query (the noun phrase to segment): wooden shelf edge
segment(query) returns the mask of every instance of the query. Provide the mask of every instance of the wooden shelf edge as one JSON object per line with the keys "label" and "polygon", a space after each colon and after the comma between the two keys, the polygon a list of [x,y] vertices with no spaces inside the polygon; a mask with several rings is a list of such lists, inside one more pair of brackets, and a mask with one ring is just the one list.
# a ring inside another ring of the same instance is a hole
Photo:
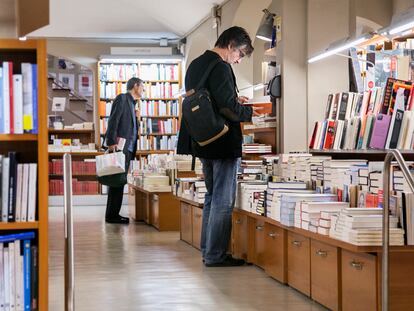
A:
{"label": "wooden shelf edge", "polygon": [[37,229],[39,228],[39,224],[38,221],[34,221],[36,222],[18,222],[4,223],[0,222],[0,230],[12,230],[31,229]]}
{"label": "wooden shelf edge", "polygon": [[179,196],[173,195],[173,197],[174,197],[178,200],[189,204],[200,208],[203,208],[204,204],[193,201]]}
{"label": "wooden shelf edge", "polygon": [[66,153],[70,154],[74,156],[86,156],[101,155],[105,153],[103,152],[48,152],[49,156],[62,156]]}
{"label": "wooden shelf edge", "polygon": [[136,154],[163,154],[167,154],[171,152],[174,152],[174,150],[137,150]]}
{"label": "wooden shelf edge", "polygon": [[87,134],[94,133],[95,130],[93,129],[64,129],[60,130],[54,129],[48,129],[49,134],[78,134]]}
{"label": "wooden shelf edge", "polygon": [[36,134],[0,134],[0,141],[37,141],[38,139],[38,135]]}

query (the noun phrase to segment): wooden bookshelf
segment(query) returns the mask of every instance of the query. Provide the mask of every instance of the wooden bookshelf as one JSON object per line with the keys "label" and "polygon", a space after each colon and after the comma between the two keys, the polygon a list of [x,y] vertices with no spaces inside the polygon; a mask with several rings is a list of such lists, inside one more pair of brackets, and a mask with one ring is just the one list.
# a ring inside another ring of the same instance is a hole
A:
{"label": "wooden bookshelf", "polygon": [[0,141],[5,141],[3,142],[10,141],[37,141],[38,139],[38,135],[36,134],[0,134]]}
{"label": "wooden bookshelf", "polygon": [[[0,135],[1,154],[5,154],[9,151],[16,151],[22,163],[32,163],[37,162],[37,177],[38,181],[37,196],[37,222],[22,222],[0,223],[1,234],[6,234],[10,231],[29,230],[33,230],[36,234],[36,239],[32,241],[38,246],[38,309],[44,311],[48,310],[48,173],[48,140],[47,117],[48,113],[47,84],[47,65],[46,40],[31,40],[23,41],[12,39],[0,39],[0,62],[7,61],[13,62],[13,67],[14,73],[19,72],[21,62],[37,63],[38,128],[38,134],[4,134]],[[21,143],[25,141],[34,142],[29,144]]]}
{"label": "wooden bookshelf", "polygon": [[256,133],[274,133],[276,132],[276,128],[274,127],[267,127],[265,128],[261,128],[247,129],[243,129],[243,133],[245,134]]}
{"label": "wooden bookshelf", "polygon": [[[165,83],[178,84],[178,88],[181,89],[182,85],[181,66],[181,61],[173,61],[169,62],[167,61],[153,62],[150,60],[144,60],[144,59],[136,63],[127,63],[121,64],[117,62],[116,65],[138,65],[138,73],[141,72],[141,66],[144,65],[156,64],[173,65],[178,65],[178,76],[171,80],[167,79],[154,80],[144,80],[144,83],[148,84],[149,83],[153,85],[156,83]],[[163,102],[172,101],[178,103],[178,115],[154,115],[140,116],[139,120],[148,119],[156,119],[161,120],[176,119],[179,125],[181,118],[181,98],[165,97],[166,98],[158,97],[146,97],[141,99],[141,101],[165,101]],[[137,156],[144,157],[150,154],[156,154],[169,153],[171,150],[137,150]],[[103,134],[100,129],[101,125],[101,122],[106,124],[109,116],[98,115],[96,118],[98,127],[97,131],[99,132],[101,138],[98,144],[101,148]],[[144,134],[138,133],[138,140],[142,137],[159,136],[174,136],[178,133],[146,133]],[[98,93],[101,97],[101,83],[107,83],[118,82],[125,83],[129,80],[109,80],[102,80],[98,81]],[[116,64],[113,62],[106,61],[104,62],[97,62],[97,68],[98,76],[101,76],[101,70],[103,70],[103,65]],[[99,98],[96,104],[98,106],[100,101],[108,102],[112,102],[115,98]],[[94,110],[99,112],[99,108]],[[164,76],[168,79],[169,76]],[[123,75],[122,78],[126,78]]]}
{"label": "wooden bookshelf", "polygon": [[68,153],[73,156],[95,156],[103,154],[105,152],[49,152],[49,156],[54,157],[58,156],[62,156],[67,153]]}

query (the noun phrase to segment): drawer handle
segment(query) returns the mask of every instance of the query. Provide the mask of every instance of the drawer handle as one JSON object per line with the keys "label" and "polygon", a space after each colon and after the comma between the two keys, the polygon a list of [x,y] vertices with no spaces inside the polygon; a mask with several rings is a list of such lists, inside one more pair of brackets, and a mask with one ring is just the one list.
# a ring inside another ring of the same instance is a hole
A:
{"label": "drawer handle", "polygon": [[195,218],[201,218],[202,216],[203,215],[197,214],[196,213]]}
{"label": "drawer handle", "polygon": [[265,227],[258,225],[260,226],[256,226],[256,230],[262,231],[264,228]]}
{"label": "drawer handle", "polygon": [[295,246],[300,247],[302,243],[303,242],[299,241],[295,240],[296,241],[292,241],[291,244],[293,244]]}
{"label": "drawer handle", "polygon": [[351,266],[357,270],[362,270],[363,268],[363,264],[362,262],[358,262],[352,261],[350,264]]}
{"label": "drawer handle", "polygon": [[235,224],[242,224],[242,220],[241,219],[237,219],[235,222]]}
{"label": "drawer handle", "polygon": [[327,251],[318,250],[317,252],[316,250],[316,254],[321,257],[327,257],[328,254]]}
{"label": "drawer handle", "polygon": [[270,235],[268,236],[274,239],[275,237],[279,237],[280,235],[280,234],[275,232],[271,232],[267,235]]}

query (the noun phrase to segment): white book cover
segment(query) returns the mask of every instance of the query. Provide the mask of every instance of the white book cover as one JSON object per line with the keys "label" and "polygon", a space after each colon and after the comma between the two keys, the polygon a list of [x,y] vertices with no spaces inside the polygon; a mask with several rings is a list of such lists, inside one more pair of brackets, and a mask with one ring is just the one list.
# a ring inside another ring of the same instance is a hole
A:
{"label": "white book cover", "polygon": [[10,92],[9,71],[9,63],[7,62],[3,62],[3,93],[3,107],[1,108],[0,109],[3,109],[4,127],[4,133],[9,135],[10,131]]}
{"label": "white book cover", "polygon": [[22,192],[23,172],[23,164],[18,164],[17,169],[17,180],[16,199],[16,217],[15,221],[20,223],[21,219],[21,212]]}
{"label": "white book cover", "polygon": [[28,221],[35,221],[36,206],[37,198],[36,200],[37,190],[37,163],[30,163],[29,166],[29,179],[28,200]]}
{"label": "white book cover", "polygon": [[33,114],[33,96],[32,75],[32,64],[28,63],[22,63],[21,66],[21,70],[23,78],[23,88],[22,86],[23,94],[23,114],[24,116],[28,115],[32,116]]}
{"label": "white book cover", "polygon": [[1,210],[2,216],[2,222],[8,222],[8,218],[9,188],[9,162],[10,164],[9,158],[3,157],[2,162],[2,212]]}
{"label": "white book cover", "polygon": [[25,163],[27,164],[23,164],[23,171],[22,190],[21,210],[21,219],[22,223],[27,221],[28,201],[28,197],[29,177],[29,164]]}
{"label": "white book cover", "polygon": [[23,283],[24,285],[23,278],[24,262],[23,257],[21,253],[21,241],[16,239],[15,244],[15,259],[16,281],[16,300],[15,298],[16,311],[24,311],[24,288]]}
{"label": "white book cover", "polygon": [[351,117],[351,113],[352,113],[354,107],[353,106],[355,94],[351,92],[349,92],[347,106],[345,119],[349,119]]}
{"label": "white book cover", "polygon": [[10,310],[10,274],[9,255],[9,249],[8,247],[4,247],[4,252],[3,250],[4,258],[3,256],[4,270],[4,309],[6,310]]}
{"label": "white book cover", "polygon": [[9,260],[10,272],[9,276],[10,280],[10,306],[9,310],[11,311],[15,311],[15,307],[16,283],[16,279],[15,258],[15,244],[16,243],[13,242],[9,243]]}
{"label": "white book cover", "polygon": [[404,95],[404,89],[400,87],[397,91],[396,99],[395,101],[395,105],[393,108],[393,113],[390,124],[388,132],[388,134],[386,142],[385,149],[389,149],[390,144],[392,135],[393,134],[394,126],[396,115],[397,110],[401,110],[404,111],[404,100],[405,102]]}
{"label": "white book cover", "polygon": [[20,74],[14,74],[13,77],[13,102],[14,124],[14,133],[17,134],[23,134],[23,94],[22,75]]}
{"label": "white book cover", "polygon": [[400,149],[411,149],[413,139],[414,127],[414,111],[409,111],[410,118],[407,126],[406,134],[404,140],[402,144],[402,148]]}
{"label": "white book cover", "polygon": [[5,283],[4,276],[4,244],[2,243],[0,243],[0,311],[4,311],[4,304],[5,300],[4,291],[4,281]]}

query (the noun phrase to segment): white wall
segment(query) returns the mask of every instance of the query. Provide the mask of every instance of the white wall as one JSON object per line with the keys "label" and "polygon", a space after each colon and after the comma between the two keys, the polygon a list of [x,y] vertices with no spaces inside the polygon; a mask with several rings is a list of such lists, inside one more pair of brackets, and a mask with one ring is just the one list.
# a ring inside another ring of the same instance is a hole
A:
{"label": "white wall", "polygon": [[[334,93],[349,90],[348,59],[337,56],[333,56],[308,65],[308,141],[315,121],[323,120],[326,104],[326,100],[329,93]],[[346,38],[349,34],[349,0],[308,0],[308,58],[324,50],[329,44],[342,38]]]}
{"label": "white wall", "polygon": [[414,6],[414,0],[393,0],[393,11],[394,13],[398,13],[404,11],[410,7]]}

